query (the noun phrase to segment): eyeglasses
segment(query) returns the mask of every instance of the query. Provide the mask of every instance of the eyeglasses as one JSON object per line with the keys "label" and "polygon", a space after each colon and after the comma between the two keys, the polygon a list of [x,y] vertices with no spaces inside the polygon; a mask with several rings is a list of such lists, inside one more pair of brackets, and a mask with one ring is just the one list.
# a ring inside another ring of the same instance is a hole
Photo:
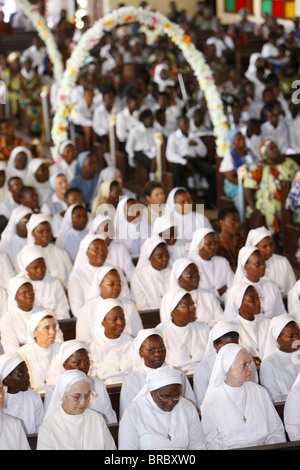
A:
{"label": "eyeglasses", "polygon": [[69,365],[71,365],[76,368],[76,369],[80,367],[89,365],[90,363],[90,359],[87,359],[87,360],[75,362],[68,362]]}
{"label": "eyeglasses", "polygon": [[254,364],[255,365],[253,360],[251,359],[250,361],[246,362],[245,362],[242,364],[236,364],[236,366],[244,370],[245,370],[250,367],[253,368],[254,368]]}
{"label": "eyeglasses", "polygon": [[182,397],[182,394],[179,395],[174,397],[161,397],[161,396],[157,390],[156,392],[161,401],[165,403],[171,400],[172,401],[178,402]]}
{"label": "eyeglasses", "polygon": [[144,352],[151,354],[155,354],[156,352],[161,353],[166,351],[166,348],[165,347],[162,347],[158,348],[153,348],[147,349],[143,349]]}
{"label": "eyeglasses", "polygon": [[192,303],[194,304],[183,306],[185,305],[180,306],[182,305],[177,306],[176,309],[187,311],[191,310],[195,310],[196,308],[196,304]]}
{"label": "eyeglasses", "polygon": [[77,404],[82,398],[85,401],[89,400],[95,396],[95,393],[92,391],[91,391],[86,394],[80,394],[80,393],[72,395],[70,394],[66,394],[69,395]]}

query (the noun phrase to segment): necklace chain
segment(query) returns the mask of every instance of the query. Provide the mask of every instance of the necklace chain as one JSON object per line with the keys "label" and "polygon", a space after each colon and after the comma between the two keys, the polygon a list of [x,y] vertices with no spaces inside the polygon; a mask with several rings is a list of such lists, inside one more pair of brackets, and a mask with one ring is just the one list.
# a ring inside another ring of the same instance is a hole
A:
{"label": "necklace chain", "polygon": [[[230,401],[239,412],[242,415],[242,419],[246,425],[247,419],[246,415],[245,417],[245,412],[242,412],[238,407],[234,401],[232,400],[230,396],[227,392],[225,388],[224,386],[223,388],[226,394]],[[245,401],[245,408],[246,406],[246,399]]]}

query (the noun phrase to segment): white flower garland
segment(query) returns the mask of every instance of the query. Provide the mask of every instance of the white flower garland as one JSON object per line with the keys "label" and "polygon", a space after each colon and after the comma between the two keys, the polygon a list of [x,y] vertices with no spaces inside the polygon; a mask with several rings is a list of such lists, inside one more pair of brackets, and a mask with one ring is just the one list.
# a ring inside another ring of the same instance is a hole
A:
{"label": "white flower garland", "polygon": [[49,58],[53,66],[54,77],[57,82],[61,81],[63,75],[64,69],[63,63],[62,56],[58,48],[54,37],[43,17],[39,12],[36,6],[32,4],[27,0],[16,0],[17,4],[31,21],[33,25],[36,29],[40,37],[45,44]]}
{"label": "white flower garland", "polygon": [[178,25],[171,22],[165,16],[158,12],[154,12],[141,8],[123,7],[111,12],[95,22],[93,26],[83,34],[67,62],[58,93],[55,111],[51,133],[54,146],[51,151],[55,160],[58,155],[58,149],[61,143],[68,138],[68,118],[71,108],[70,98],[72,89],[75,85],[78,73],[90,51],[101,39],[104,34],[116,26],[137,21],[143,24],[160,29],[164,33],[169,36],[182,52],[185,58],[191,67],[205,96],[216,139],[217,156],[224,157],[229,151],[227,139],[228,129],[226,117],[223,110],[223,106],[219,92],[215,84],[213,74],[202,53],[192,43],[191,38]]}

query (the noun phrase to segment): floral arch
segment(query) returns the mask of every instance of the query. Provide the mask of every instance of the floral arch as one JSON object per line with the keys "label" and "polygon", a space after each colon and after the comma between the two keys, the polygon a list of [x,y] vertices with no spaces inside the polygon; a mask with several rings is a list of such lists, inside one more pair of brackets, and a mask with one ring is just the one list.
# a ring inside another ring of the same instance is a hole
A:
{"label": "floral arch", "polygon": [[60,82],[62,79],[64,68],[62,56],[58,48],[54,37],[45,20],[41,14],[40,14],[36,5],[32,4],[27,0],[16,0],[17,4],[31,21],[33,25],[37,31],[40,37],[44,41],[51,63],[52,61],[54,76],[56,81]]}
{"label": "floral arch", "polygon": [[17,0],[18,4],[32,21],[46,45],[48,53],[55,67],[55,75],[60,83],[52,126],[51,133],[53,144],[51,151],[54,159],[58,157],[58,150],[61,143],[68,138],[68,118],[71,108],[70,96],[77,79],[79,71],[90,52],[98,43],[104,35],[116,26],[128,23],[137,22],[160,29],[165,34],[177,45],[192,69],[206,100],[216,139],[216,150],[218,156],[223,157],[228,153],[228,145],[227,141],[228,127],[221,98],[214,81],[213,74],[202,53],[196,49],[189,36],[178,25],[171,22],[159,12],[153,12],[142,8],[124,7],[113,11],[96,21],[92,27],[83,34],[66,63],[65,71],[62,71],[62,62],[53,37],[40,14],[27,0]]}

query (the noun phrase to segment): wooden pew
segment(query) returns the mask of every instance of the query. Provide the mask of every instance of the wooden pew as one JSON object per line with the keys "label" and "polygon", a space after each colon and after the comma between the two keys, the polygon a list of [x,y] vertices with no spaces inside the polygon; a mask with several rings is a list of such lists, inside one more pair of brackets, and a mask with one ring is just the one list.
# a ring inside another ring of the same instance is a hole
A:
{"label": "wooden pew", "polygon": [[76,338],[76,319],[77,318],[73,317],[68,319],[58,320],[58,322],[59,326],[62,331],[64,337],[64,341],[66,341],[71,340]]}
{"label": "wooden pew", "polygon": [[288,441],[290,442],[286,442],[274,444],[255,446],[241,448],[231,449],[234,450],[252,450],[256,451],[263,450],[268,450],[272,451],[277,450],[300,450],[300,441]]}
{"label": "wooden pew", "polygon": [[285,208],[286,201],[291,185],[290,181],[281,181],[281,191],[282,213],[282,223],[283,245],[283,254],[288,258],[291,263],[293,267],[298,268],[298,265],[296,257],[296,253],[298,244],[298,240],[300,235],[300,225],[295,225],[292,220],[292,212],[288,209]]}
{"label": "wooden pew", "polygon": [[149,310],[139,311],[139,313],[141,317],[143,325],[143,328],[155,328],[160,322],[160,316],[159,309],[152,309],[154,310]]}
{"label": "wooden pew", "polygon": [[119,422],[119,411],[120,395],[122,384],[120,383],[116,384],[110,384],[106,385],[106,388],[110,398],[113,410],[116,412],[117,418]]}

